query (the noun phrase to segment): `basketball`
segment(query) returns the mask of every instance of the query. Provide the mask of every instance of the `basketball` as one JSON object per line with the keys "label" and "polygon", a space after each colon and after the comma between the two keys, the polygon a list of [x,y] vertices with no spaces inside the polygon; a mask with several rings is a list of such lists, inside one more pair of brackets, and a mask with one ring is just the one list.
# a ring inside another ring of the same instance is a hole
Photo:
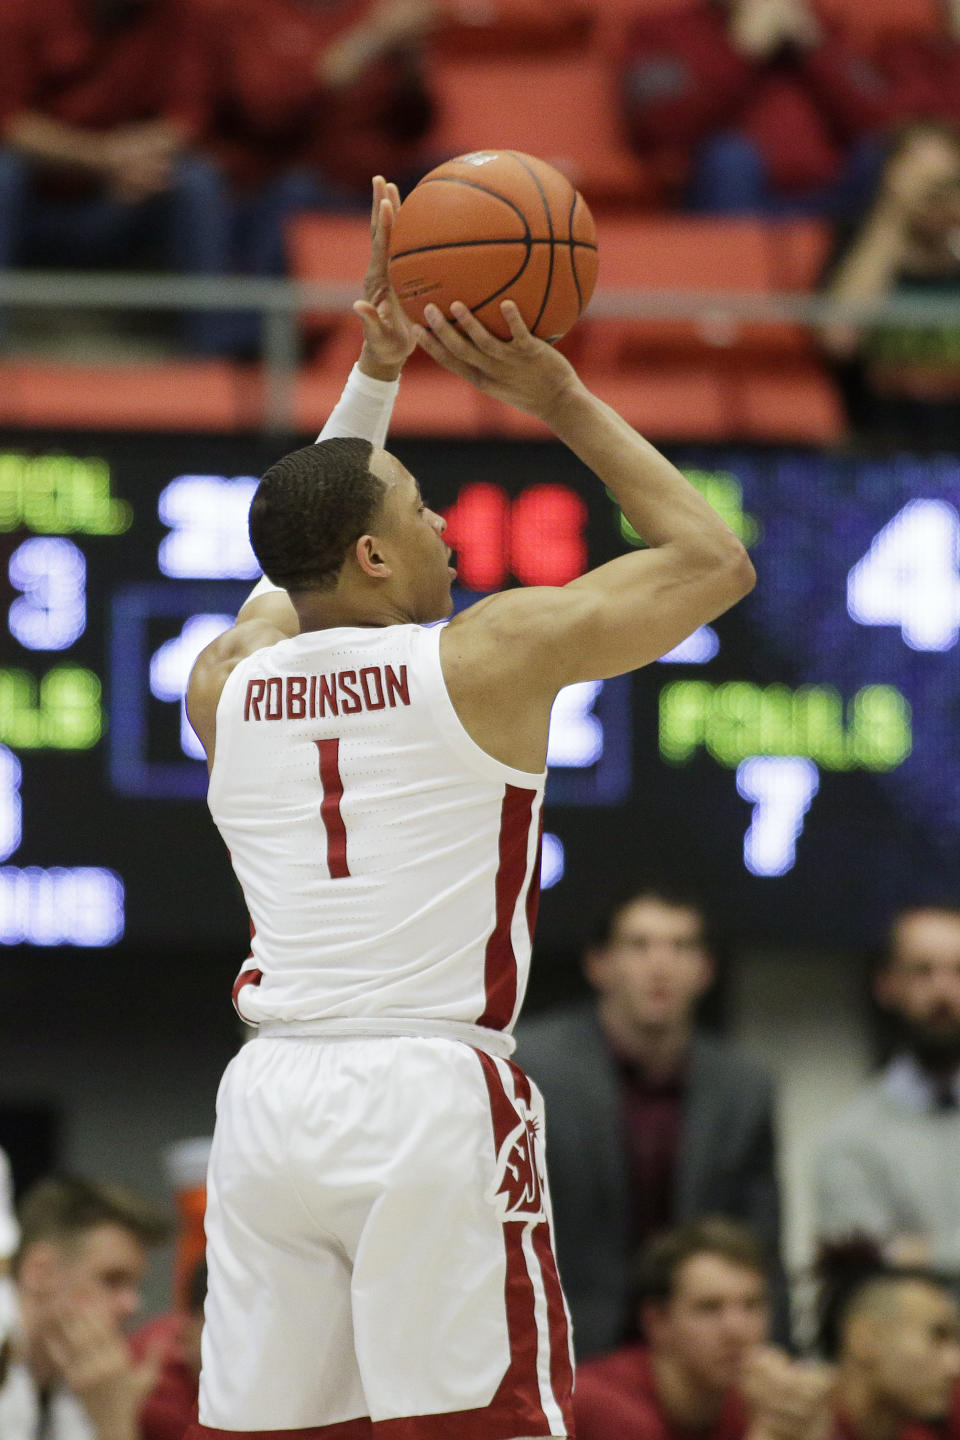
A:
{"label": "basketball", "polygon": [[434,302],[448,317],[451,302],[461,300],[493,334],[508,340],[511,336],[498,306],[503,299],[515,301],[530,332],[547,341],[557,340],[571,328],[590,299],[596,281],[598,262],[595,224],[584,200],[562,173],[533,156],[512,151],[480,151],[451,159],[426,175],[403,202],[392,230],[390,268],[391,282],[406,313],[413,321],[424,324],[424,306]]}

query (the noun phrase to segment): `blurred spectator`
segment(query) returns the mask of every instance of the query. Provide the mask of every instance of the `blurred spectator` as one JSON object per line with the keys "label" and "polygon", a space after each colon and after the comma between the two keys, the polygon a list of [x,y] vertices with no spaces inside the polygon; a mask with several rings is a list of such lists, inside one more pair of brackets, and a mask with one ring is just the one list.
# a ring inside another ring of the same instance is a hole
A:
{"label": "blurred spectator", "polygon": [[834,1120],[821,1144],[816,1165],[818,1233],[829,1242],[863,1235],[882,1247],[887,1258],[898,1263],[931,1265],[960,1272],[960,908],[916,907],[902,911],[892,925],[885,957],[874,984],[878,1001],[896,1019],[898,1044],[893,1059]]}
{"label": "blurred spectator", "polygon": [[574,1400],[577,1440],[677,1440],[694,1435],[712,1440],[823,1440],[830,1428],[832,1377],[824,1368],[801,1365],[767,1346],[769,1315],[764,1253],[747,1230],[725,1219],[708,1218],[660,1235],[641,1257],[636,1296],[646,1346],[631,1345],[579,1367]]}
{"label": "blurred spectator", "polygon": [[[213,167],[186,150],[202,120],[205,89],[199,40],[179,0],[0,0],[0,269],[20,264],[114,266],[156,251],[156,261],[182,273],[215,273],[222,268],[222,217]],[[199,348],[210,348],[201,323],[193,322],[186,331]]]}
{"label": "blurred spectator", "polygon": [[235,205],[231,239],[233,268],[244,274],[281,275],[285,271],[284,224],[291,212],[311,208],[367,210],[371,175],[382,174],[404,186],[423,172],[416,166],[419,144],[430,127],[434,109],[421,66],[422,43],[435,23],[437,8],[433,0],[187,0],[206,40],[211,80],[206,145],[229,181]]}
{"label": "blurred spectator", "polygon": [[[862,1268],[868,1253],[853,1246],[839,1248],[826,1267],[827,1285],[822,1320],[822,1349],[837,1367],[835,1434],[838,1440],[917,1440],[957,1434],[956,1388],[960,1375],[960,1314],[950,1289],[928,1270],[893,1270],[875,1259],[872,1267]],[[846,1248],[849,1255],[837,1269],[837,1260]]]}
{"label": "blurred spectator", "polygon": [[162,1153],[164,1168],[171,1187],[178,1216],[172,1282],[174,1306],[187,1308],[198,1263],[204,1259],[205,1251],[206,1172],[213,1137],[203,1136],[177,1141],[167,1146]]}
{"label": "blurred spectator", "polygon": [[0,1150],[0,1388],[4,1383],[9,1366],[16,1313],[15,1293],[10,1273],[10,1259],[16,1249],[19,1238],[19,1229],[14,1212],[12,1178],[8,1159],[4,1151]]}
{"label": "blurred spectator", "polygon": [[714,213],[819,214],[848,211],[858,205],[876,174],[879,144],[871,138],[888,119],[885,85],[867,58],[851,49],[818,14],[810,0],[691,0],[687,6],[637,18],[626,33],[621,100],[628,134],[637,152],[656,169],[674,201],[684,194],[690,209]]}
{"label": "blurred spectator", "polygon": [[888,89],[890,113],[893,119],[900,122],[931,120],[960,126],[960,7],[955,0],[938,0],[942,21],[941,29],[897,34],[886,38],[878,47],[876,59]]}
{"label": "blurred spectator", "polygon": [[[893,296],[960,299],[960,141],[954,132],[936,124],[911,125],[892,149],[873,200],[859,222],[841,230],[825,283],[826,294],[844,300],[875,300]],[[823,344],[836,363],[853,427],[894,443],[945,446],[960,445],[960,322],[926,320],[919,324],[888,322],[857,328],[844,323],[827,326],[823,332]]]}
{"label": "blurred spectator", "polygon": [[202,1259],[194,1268],[190,1280],[185,1309],[152,1319],[131,1337],[131,1347],[137,1359],[146,1360],[159,1349],[165,1352],[166,1358],[155,1385],[142,1405],[139,1418],[140,1440],[182,1440],[190,1425],[197,1422],[203,1312],[207,1286],[207,1266]]}
{"label": "blurred spectator", "polygon": [[120,1188],[67,1178],[40,1180],[25,1196],[20,1212],[21,1236],[12,1264],[18,1313],[10,1368],[0,1394],[0,1436],[8,1440],[139,1440],[137,1417],[143,1399],[156,1383],[162,1357],[156,1349],[140,1362],[133,1359],[123,1329],[140,1307],[149,1246],[166,1238],[170,1230],[163,1216],[139,1196]]}
{"label": "blurred spectator", "polygon": [[[559,1264],[574,1322],[574,1336],[580,1358],[615,1347],[625,1335],[630,1257],[651,1234],[667,1226],[707,1213],[725,1214],[750,1224],[773,1264],[779,1250],[779,1208],[771,1083],[766,1074],[727,1045],[694,1029],[694,1011],[715,975],[699,902],[679,887],[650,883],[611,907],[585,961],[586,973],[597,999],[533,1019],[518,1029],[518,1060],[544,1092],[549,1133],[550,1173]],[[785,1301],[778,1288],[778,1329],[787,1330]]]}

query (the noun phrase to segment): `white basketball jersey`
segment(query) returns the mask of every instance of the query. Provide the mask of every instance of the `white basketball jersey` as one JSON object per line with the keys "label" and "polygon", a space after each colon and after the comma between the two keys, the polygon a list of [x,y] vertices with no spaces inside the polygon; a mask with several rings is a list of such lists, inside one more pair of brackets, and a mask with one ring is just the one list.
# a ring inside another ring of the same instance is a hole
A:
{"label": "white basketball jersey", "polygon": [[251,956],[234,989],[237,1008],[248,1022],[288,1021],[461,1022],[509,1032],[525,992],[539,889],[539,844],[545,776],[512,769],[489,756],[468,736],[448,696],[438,655],[442,626],[397,625],[379,628],[339,628],[302,634],[256,652],[237,665],[225,684],[217,710],[216,745],[208,802],[244,892],[253,931]]}

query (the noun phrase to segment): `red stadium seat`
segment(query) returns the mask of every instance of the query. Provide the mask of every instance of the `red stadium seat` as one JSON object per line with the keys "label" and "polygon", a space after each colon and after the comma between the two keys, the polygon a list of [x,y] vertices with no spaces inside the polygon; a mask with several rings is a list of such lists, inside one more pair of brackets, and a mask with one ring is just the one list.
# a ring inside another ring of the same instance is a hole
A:
{"label": "red stadium seat", "polygon": [[[776,322],[741,322],[724,313],[721,299],[713,313],[693,319],[586,318],[579,341],[581,365],[587,382],[631,420],[655,435],[818,442],[838,439],[844,431],[841,403],[808,335],[798,326]],[[696,294],[760,294],[806,289],[820,262],[825,242],[820,227],[765,224],[749,220],[694,219],[687,217],[600,219],[600,285],[607,290],[657,290]]]}
{"label": "red stadium seat", "polygon": [[853,41],[869,49],[881,41],[895,36],[937,33],[943,28],[942,7],[938,0],[817,0],[817,7],[828,18],[840,24]]}
{"label": "red stadium seat", "polygon": [[615,104],[615,85],[607,63],[597,51],[589,50],[572,55],[544,56],[535,53],[509,59],[436,59],[433,75],[441,101],[441,112],[432,140],[440,155],[455,155],[475,149],[510,148],[535,154],[560,168],[584,194],[588,202],[635,206],[650,202],[654,194],[653,180],[619,133]]}
{"label": "red stadium seat", "polygon": [[816,291],[833,242],[832,228],[827,222],[811,219],[776,223],[770,226],[771,285],[774,290],[791,291]]}
{"label": "red stadium seat", "polygon": [[201,431],[226,431],[258,425],[261,411],[261,388],[258,372],[224,362],[169,362],[162,364],[118,366],[87,366],[6,360],[0,364],[0,423],[8,426]]}
{"label": "red stadium seat", "polygon": [[[439,369],[423,356],[423,362],[412,361],[405,373],[394,412],[390,433],[426,436],[457,437],[477,435],[483,427],[482,397],[465,382]],[[319,431],[340,395],[347,370],[323,360],[301,371],[296,383],[294,401],[294,425],[298,431],[309,434]]]}
{"label": "red stadium seat", "polygon": [[581,44],[593,27],[595,18],[592,6],[579,0],[455,0],[448,5],[444,23],[431,42],[431,48],[438,53],[461,59],[467,56],[523,54],[535,50],[541,54]]}
{"label": "red stadium seat", "polygon": [[[305,212],[291,218],[287,225],[286,242],[289,270],[292,277],[299,280],[343,286],[352,297],[359,295],[369,244],[369,221],[363,216]],[[337,332],[348,331],[352,335],[359,335],[358,324],[348,309],[341,305],[325,310],[312,310],[302,317],[303,328],[311,335],[327,334],[330,339],[337,339]]]}

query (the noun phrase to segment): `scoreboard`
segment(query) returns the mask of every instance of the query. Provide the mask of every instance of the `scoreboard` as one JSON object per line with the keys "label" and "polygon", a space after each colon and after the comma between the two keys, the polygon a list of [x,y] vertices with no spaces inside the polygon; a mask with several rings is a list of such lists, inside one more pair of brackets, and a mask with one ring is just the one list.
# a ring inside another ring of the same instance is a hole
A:
{"label": "scoreboard", "polygon": [[[898,455],[840,457],[810,452],[678,448],[670,454],[747,543],[758,572],[758,588],[740,606],[637,675],[568,687],[558,698],[551,727],[539,939],[549,946],[569,945],[604,899],[650,869],[680,874],[702,891],[723,929],[762,942],[856,944],[873,935],[889,906],[911,898],[960,892],[960,458]],[[0,445],[0,945],[34,947],[243,948],[245,916],[225,854],[204,806],[205,768],[182,705],[185,682],[198,650],[230,623],[258,573],[246,536],[246,511],[258,476],[277,450],[253,438],[7,433]],[[559,585],[627,548],[618,513],[579,462],[554,444],[397,442],[431,505],[445,513],[459,571],[457,606],[510,584]]]}

